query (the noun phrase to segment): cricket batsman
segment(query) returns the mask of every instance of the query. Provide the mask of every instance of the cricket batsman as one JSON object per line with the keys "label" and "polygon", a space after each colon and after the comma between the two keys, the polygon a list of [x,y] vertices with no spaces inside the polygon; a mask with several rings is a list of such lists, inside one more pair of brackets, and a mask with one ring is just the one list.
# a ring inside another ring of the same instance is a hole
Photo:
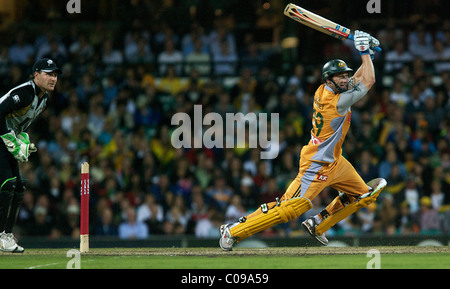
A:
{"label": "cricket batsman", "polygon": [[220,247],[225,251],[231,251],[234,243],[239,242],[252,235],[277,224],[294,220],[313,207],[311,202],[325,187],[330,186],[338,191],[339,195],[320,213],[302,222],[302,228],[325,247],[328,243],[325,232],[337,223],[360,209],[365,207],[374,202],[387,183],[384,179],[378,178],[370,181],[366,184],[353,167],[342,155],[342,146],[350,126],[351,116],[351,106],[364,97],[375,83],[375,74],[372,59],[375,47],[379,46],[379,41],[367,33],[356,30],[354,36],[355,48],[360,52],[362,63],[358,70],[350,77],[353,71],[344,61],[337,59],[329,61],[323,66],[322,73],[323,84],[319,86],[314,96],[311,137],[309,143],[302,148],[299,165],[299,172],[282,197],[273,202],[264,204],[254,212],[247,216],[241,217],[235,224],[225,224],[220,227],[221,237],[219,241]]}
{"label": "cricket batsman", "polygon": [[57,66],[55,62],[47,58],[39,60],[33,65],[32,72],[32,79],[12,89],[0,98],[0,136],[3,142],[0,142],[0,162],[2,166],[0,174],[0,250],[5,252],[22,253],[25,249],[18,245],[12,231],[23,200],[25,188],[24,183],[20,175],[18,162],[27,162],[31,153],[37,151],[36,146],[30,141],[29,136],[26,131],[35,118],[45,110],[49,91],[54,91],[59,76],[62,72]]}

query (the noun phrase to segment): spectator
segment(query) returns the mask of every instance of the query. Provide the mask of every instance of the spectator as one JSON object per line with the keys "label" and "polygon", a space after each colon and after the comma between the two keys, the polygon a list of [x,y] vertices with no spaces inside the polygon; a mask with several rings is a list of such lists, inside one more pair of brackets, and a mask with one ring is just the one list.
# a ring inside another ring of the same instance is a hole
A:
{"label": "spectator", "polygon": [[404,90],[403,83],[399,78],[394,79],[393,90],[390,95],[390,99],[391,101],[396,103],[400,106],[404,106],[408,103],[409,99],[407,95]]}
{"label": "spectator", "polygon": [[393,202],[393,198],[391,194],[389,194],[385,193],[384,195],[383,193],[382,205],[381,209],[379,212],[382,227],[383,227],[386,233],[391,235],[395,233],[396,232],[391,229],[395,228],[395,222],[397,215],[397,209],[394,207]]}
{"label": "spectator", "polygon": [[440,234],[440,221],[438,213],[432,206],[431,199],[425,196],[420,199],[420,209],[418,213],[418,222],[421,234],[428,235],[433,234],[431,235]]}
{"label": "spectator", "polygon": [[448,196],[446,199],[446,194],[442,191],[442,187],[441,182],[439,179],[434,179],[431,184],[431,195],[430,197],[433,210],[440,211],[442,207],[443,208],[444,205],[449,203],[448,200]]}
{"label": "spectator", "polygon": [[142,222],[136,220],[136,210],[132,207],[128,207],[125,212],[126,214],[126,221],[122,222],[119,226],[118,231],[119,237],[122,239],[143,239],[147,238],[149,234],[147,226]]}
{"label": "spectator", "polygon": [[166,212],[165,220],[173,224],[173,229],[175,233],[181,234],[186,232],[186,231],[190,216],[190,213],[184,202],[184,198],[180,195],[176,195],[174,199],[173,205],[172,205],[167,213]]}
{"label": "spectator", "polygon": [[287,84],[287,89],[296,96],[297,100],[301,103],[305,103],[304,96],[304,95],[306,91],[306,77],[304,72],[305,70],[303,65],[302,64],[298,64],[294,67],[294,71],[292,76],[288,79]]}
{"label": "spectator", "polygon": [[207,212],[207,217],[201,219],[197,221],[195,228],[195,236],[201,238],[216,238],[220,237],[220,234],[218,229],[217,228],[224,222],[223,218],[219,212],[214,208],[210,207]]}
{"label": "spectator", "polygon": [[48,212],[47,208],[46,208],[42,206],[35,206],[34,213],[34,222],[33,226],[29,229],[29,234],[32,236],[49,236],[52,230],[53,226],[53,225],[49,220]]}
{"label": "spectator", "polygon": [[34,203],[35,199],[31,190],[27,189],[24,193],[24,197],[21,210],[20,211],[16,222],[18,227],[22,228],[25,232],[29,232],[31,230],[34,223],[34,213],[35,205]]}
{"label": "spectator", "polygon": [[151,219],[153,219],[157,221],[158,222],[162,222],[164,218],[164,214],[163,207],[159,204],[157,203],[154,195],[150,193],[145,195],[144,200],[142,204],[138,206],[137,213],[137,221],[141,222],[145,222]]}
{"label": "spectator", "polygon": [[90,63],[93,59],[94,55],[94,48],[89,42],[86,35],[84,33],[80,33],[75,41],[71,43],[68,50],[70,55],[71,59],[75,59],[77,63],[84,65],[86,65]]}
{"label": "spectator", "polygon": [[407,64],[413,61],[414,57],[413,56],[409,51],[405,50],[405,48],[404,44],[402,40],[398,40],[395,44],[394,50],[390,51],[387,52],[385,59],[386,63],[385,64],[384,71],[387,73],[394,73],[399,71]]}
{"label": "spectator", "polygon": [[219,48],[213,51],[214,71],[215,76],[226,76],[233,75],[235,72],[238,59],[237,55],[232,49],[227,41],[221,41],[219,44]]}
{"label": "spectator", "polygon": [[188,53],[186,51],[185,58],[185,74],[190,74],[193,69],[197,70],[199,74],[203,76],[208,75],[211,71],[211,67],[210,63],[211,59],[209,52],[204,47],[202,39],[198,38],[194,40],[192,52],[190,48]]}
{"label": "spectator", "polygon": [[[30,43],[26,43],[25,38],[25,31],[20,31],[16,36],[16,40],[14,44],[10,46],[9,51],[9,60],[12,64],[17,65],[30,65],[34,62],[34,58],[35,52],[34,47]],[[62,62],[57,62],[60,63]]]}
{"label": "spectator", "polygon": [[185,85],[181,79],[181,78],[177,76],[176,67],[172,64],[166,65],[165,72],[165,74],[161,79],[160,83],[157,86],[158,89],[163,92],[168,93],[174,96],[181,92],[185,89]]}
{"label": "spectator", "polygon": [[172,65],[175,69],[175,73],[178,77],[182,72],[182,67],[183,57],[180,51],[176,50],[175,43],[171,40],[166,40],[164,50],[159,54],[157,58],[159,76],[160,75],[162,76],[167,74],[168,65]]}
{"label": "spectator", "polygon": [[440,39],[436,39],[433,46],[433,50],[429,52],[425,55],[423,57],[424,61],[430,61],[434,62],[434,71],[437,73],[450,70],[450,45],[445,46],[444,42]]}
{"label": "spectator", "polygon": [[393,150],[391,150],[387,152],[386,159],[380,163],[378,171],[378,175],[379,177],[387,179],[391,172],[393,166],[396,165],[398,166],[400,176],[405,177],[406,177],[406,169],[403,163],[401,163],[398,159],[397,153]]}
{"label": "spectator", "polygon": [[194,52],[202,54],[208,54],[209,52],[208,41],[208,37],[204,33],[204,28],[199,25],[198,23],[194,22],[191,26],[190,33],[185,34],[182,38],[181,44],[183,56],[186,57]]}
{"label": "spectator", "polygon": [[240,57],[243,66],[249,68],[252,73],[253,74],[257,74],[259,71],[261,64],[265,62],[264,57],[259,48],[258,44],[254,41],[249,41],[246,45],[245,49]]}
{"label": "spectator", "polygon": [[432,45],[433,38],[430,32],[427,31],[425,26],[423,23],[420,23],[416,26],[416,30],[411,32],[409,35],[408,40],[409,51],[415,56],[419,56],[421,57],[429,53],[433,50],[433,43]]}
{"label": "spectator", "polygon": [[243,177],[241,181],[241,186],[239,192],[240,196],[241,194],[242,202],[243,206],[249,210],[256,209],[261,203],[260,197],[258,191],[254,185],[253,180],[249,174],[247,173],[243,173]]}
{"label": "spectator", "polygon": [[146,223],[148,227],[151,234],[162,234],[162,225],[164,221],[164,210],[162,205],[156,202],[155,196],[151,193],[145,194],[144,200],[142,204],[138,206],[137,213],[137,221]]}
{"label": "spectator", "polygon": [[166,50],[167,42],[171,42],[171,44],[174,48],[178,47],[179,42],[179,38],[178,36],[172,28],[165,22],[163,22],[160,27],[154,35],[154,43],[155,47],[154,48],[155,54],[159,55],[165,48]]}
{"label": "spectator", "polygon": [[236,194],[232,196],[230,204],[227,208],[225,214],[225,222],[230,223],[230,222],[234,222],[246,214],[246,211],[242,204],[241,199],[242,198],[238,195]]}
{"label": "spectator", "polygon": [[367,182],[379,176],[375,165],[373,164],[372,155],[369,150],[365,150],[361,152],[360,160],[357,164],[357,170],[360,175],[363,179],[363,180]]}
{"label": "spectator", "polygon": [[118,65],[123,63],[124,61],[122,52],[119,50],[114,48],[112,40],[108,39],[103,43],[102,52],[102,60],[103,64],[108,65]]}
{"label": "spectator", "polygon": [[114,219],[113,218],[113,212],[109,207],[104,209],[101,213],[101,215],[96,227],[95,234],[97,236],[118,236],[118,230],[117,226],[113,223]]}
{"label": "spectator", "polygon": [[406,206],[407,205],[409,210],[411,214],[415,214],[419,209],[419,201],[420,195],[419,188],[416,179],[417,178],[413,175],[409,175],[406,180],[405,186],[405,190],[400,193],[399,198],[396,202],[398,204],[403,204],[404,201]]}
{"label": "spectator", "polygon": [[125,57],[128,62],[132,64],[147,64],[152,63],[153,59],[153,55],[151,51],[151,48],[147,41],[143,38],[139,38],[136,43],[133,43],[133,45],[129,44],[126,48],[125,53]]}
{"label": "spectator", "polygon": [[374,221],[376,216],[377,203],[373,203],[368,206],[362,209],[357,211],[357,215],[359,220],[361,223],[361,230],[363,234],[367,234],[372,232],[373,228]]}
{"label": "spectator", "polygon": [[409,115],[411,114],[413,115],[416,113],[424,110],[423,103],[420,97],[420,88],[418,84],[414,83],[412,86],[408,96],[409,100],[405,107],[405,113]]}
{"label": "spectator", "polygon": [[226,181],[224,176],[216,176],[214,179],[214,184],[211,188],[206,191],[206,194],[213,199],[216,203],[219,209],[219,210],[224,211],[231,201],[232,196],[233,192],[229,186],[228,187],[225,181]]}
{"label": "spectator", "polygon": [[262,193],[260,198],[262,203],[267,203],[275,201],[276,198],[280,198],[283,194],[283,191],[279,189],[275,178],[269,177],[266,182],[264,186],[261,191],[261,193]]}
{"label": "spectator", "polygon": [[201,219],[208,218],[208,214],[209,208],[210,207],[206,201],[201,187],[198,185],[194,185],[192,192],[192,200],[190,208],[189,208],[191,212],[191,220],[195,223],[196,223],[201,220]]}
{"label": "spectator", "polygon": [[216,29],[212,30],[209,35],[209,39],[210,51],[212,55],[217,55],[222,53],[223,47],[226,47],[226,50],[232,55],[237,55],[236,46],[236,41],[233,33],[229,30],[227,26],[224,22],[224,19],[218,19],[217,25]]}
{"label": "spectator", "polygon": [[408,203],[404,200],[400,205],[399,214],[397,215],[396,224],[397,230],[399,234],[406,235],[412,234],[414,233],[413,222],[413,217],[411,214]]}
{"label": "spectator", "polygon": [[41,48],[38,52],[36,59],[47,58],[49,58],[53,60],[58,63],[65,63],[65,62],[67,58],[67,50],[65,45],[61,42],[54,38],[51,38],[47,46],[41,47]]}
{"label": "spectator", "polygon": [[279,84],[272,70],[266,66],[262,66],[257,75],[257,83],[255,89],[255,95],[257,95],[256,101],[259,106],[268,110],[269,112],[271,107],[276,105],[278,101],[278,97],[281,89]]}

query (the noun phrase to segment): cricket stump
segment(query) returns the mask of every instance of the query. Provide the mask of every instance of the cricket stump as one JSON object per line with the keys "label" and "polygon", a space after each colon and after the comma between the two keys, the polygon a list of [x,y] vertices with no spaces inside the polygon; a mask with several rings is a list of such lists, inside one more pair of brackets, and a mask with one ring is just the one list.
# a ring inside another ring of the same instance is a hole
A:
{"label": "cricket stump", "polygon": [[81,198],[81,204],[80,225],[80,252],[85,253],[89,251],[89,164],[85,161],[81,166],[81,186],[80,190]]}

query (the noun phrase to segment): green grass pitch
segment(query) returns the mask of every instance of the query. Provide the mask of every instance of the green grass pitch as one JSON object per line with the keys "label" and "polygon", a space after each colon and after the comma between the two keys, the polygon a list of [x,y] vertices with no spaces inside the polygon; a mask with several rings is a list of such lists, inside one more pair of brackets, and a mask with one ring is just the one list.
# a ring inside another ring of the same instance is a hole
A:
{"label": "green grass pitch", "polygon": [[[88,253],[79,254],[79,259],[67,249],[28,249],[22,254],[0,253],[0,269],[61,269],[72,268],[78,265],[82,269],[366,269],[368,262],[376,262],[381,269],[450,269],[450,251],[448,246],[438,247],[395,247],[348,247],[342,248],[316,247],[262,248],[253,249],[245,248],[236,248],[231,252],[224,252],[217,248],[91,248]],[[378,250],[379,258],[375,261],[376,255],[367,254],[371,249]]]}

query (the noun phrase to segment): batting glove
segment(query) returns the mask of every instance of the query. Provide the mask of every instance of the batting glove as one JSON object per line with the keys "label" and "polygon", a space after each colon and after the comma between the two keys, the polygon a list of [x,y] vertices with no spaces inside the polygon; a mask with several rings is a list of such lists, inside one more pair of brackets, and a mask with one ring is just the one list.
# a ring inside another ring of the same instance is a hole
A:
{"label": "batting glove", "polygon": [[368,54],[369,54],[370,43],[372,38],[368,33],[362,31],[356,30],[354,36],[354,40],[355,48],[359,51],[361,55]]}
{"label": "batting glove", "polygon": [[371,37],[370,44],[370,48],[374,48],[379,46],[380,44],[379,40],[372,36]]}

